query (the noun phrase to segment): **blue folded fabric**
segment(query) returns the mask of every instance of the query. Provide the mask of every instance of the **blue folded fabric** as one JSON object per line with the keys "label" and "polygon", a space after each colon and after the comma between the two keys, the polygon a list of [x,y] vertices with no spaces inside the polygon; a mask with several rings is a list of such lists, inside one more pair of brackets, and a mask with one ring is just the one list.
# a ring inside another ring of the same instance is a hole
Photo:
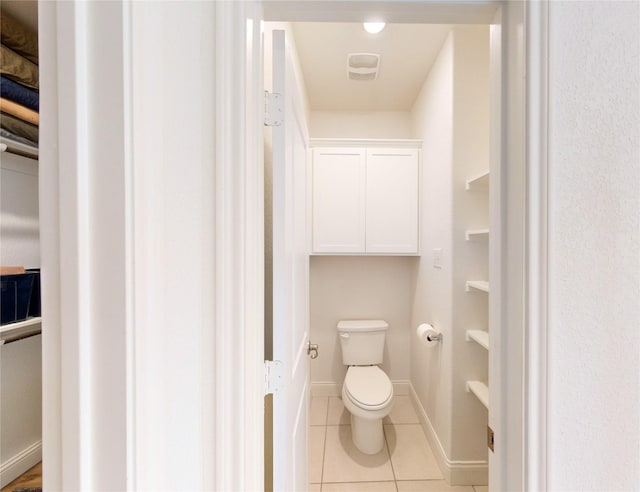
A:
{"label": "blue folded fabric", "polygon": [[39,93],[32,89],[22,85],[4,76],[0,76],[0,97],[10,100],[35,111],[39,111]]}

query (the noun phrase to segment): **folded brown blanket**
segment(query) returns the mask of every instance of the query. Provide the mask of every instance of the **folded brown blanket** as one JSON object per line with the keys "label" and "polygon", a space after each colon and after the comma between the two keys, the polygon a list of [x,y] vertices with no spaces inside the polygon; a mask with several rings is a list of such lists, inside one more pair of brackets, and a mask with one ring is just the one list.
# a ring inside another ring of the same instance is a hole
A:
{"label": "folded brown blanket", "polygon": [[2,43],[9,47],[14,51],[36,64],[38,64],[38,38],[35,32],[4,10],[0,10],[0,39]]}
{"label": "folded brown blanket", "polygon": [[39,73],[38,66],[34,63],[28,60],[3,44],[0,44],[0,73],[13,80],[31,88],[38,89],[39,85]]}
{"label": "folded brown blanket", "polygon": [[38,112],[32,110],[5,98],[0,98],[0,112],[9,114],[34,125],[39,125],[39,116]]}
{"label": "folded brown blanket", "polygon": [[11,115],[4,113],[0,113],[0,126],[10,132],[14,134],[27,139],[35,143],[38,143],[39,137],[39,131],[37,126],[30,124]]}

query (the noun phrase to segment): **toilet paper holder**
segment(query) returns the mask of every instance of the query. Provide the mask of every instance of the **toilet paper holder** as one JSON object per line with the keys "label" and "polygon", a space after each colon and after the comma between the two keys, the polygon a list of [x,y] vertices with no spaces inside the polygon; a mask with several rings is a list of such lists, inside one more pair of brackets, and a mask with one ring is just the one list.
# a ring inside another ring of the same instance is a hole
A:
{"label": "toilet paper holder", "polygon": [[442,333],[428,333],[426,336],[427,341],[432,342],[441,342],[443,338],[443,337]]}
{"label": "toilet paper holder", "polygon": [[416,334],[419,340],[425,345],[432,347],[438,346],[439,342],[443,342],[443,334],[438,330],[434,328],[431,324],[427,323],[423,323],[418,326],[416,330]]}

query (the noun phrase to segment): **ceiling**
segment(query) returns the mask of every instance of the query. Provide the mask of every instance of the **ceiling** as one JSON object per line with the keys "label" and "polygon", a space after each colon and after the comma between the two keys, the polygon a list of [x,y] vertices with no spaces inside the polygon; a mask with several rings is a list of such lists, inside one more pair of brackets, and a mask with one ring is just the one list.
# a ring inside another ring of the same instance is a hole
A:
{"label": "ceiling", "polygon": [[[292,23],[294,35],[311,110],[390,111],[406,111],[410,110],[447,35],[451,29],[450,25],[404,24],[390,24],[379,34],[370,34],[364,31],[361,23],[306,23]],[[358,52],[376,53],[381,55],[379,75],[375,81],[349,81],[347,74],[347,54]]]}

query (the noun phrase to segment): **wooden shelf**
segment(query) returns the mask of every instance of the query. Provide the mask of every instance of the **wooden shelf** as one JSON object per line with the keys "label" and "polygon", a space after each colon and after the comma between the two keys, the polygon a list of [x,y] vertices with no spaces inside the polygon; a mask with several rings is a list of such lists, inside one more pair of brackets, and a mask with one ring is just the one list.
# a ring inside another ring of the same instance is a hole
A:
{"label": "wooden shelf", "polygon": [[475,177],[467,179],[465,189],[469,191],[483,190],[487,190],[489,187],[489,170]]}
{"label": "wooden shelf", "polygon": [[467,230],[465,234],[466,241],[485,240],[489,238],[489,229],[476,229],[474,230]]}
{"label": "wooden shelf", "polygon": [[489,334],[487,331],[479,330],[466,330],[466,341],[474,341],[487,350],[489,350]]}
{"label": "wooden shelf", "polygon": [[489,293],[489,281],[474,280],[470,280],[466,281],[466,285],[465,290],[468,292],[475,291],[475,290]]}
{"label": "wooden shelf", "polygon": [[466,381],[466,390],[474,394],[483,405],[488,409],[489,407],[489,391],[488,387],[485,383],[478,381]]}

